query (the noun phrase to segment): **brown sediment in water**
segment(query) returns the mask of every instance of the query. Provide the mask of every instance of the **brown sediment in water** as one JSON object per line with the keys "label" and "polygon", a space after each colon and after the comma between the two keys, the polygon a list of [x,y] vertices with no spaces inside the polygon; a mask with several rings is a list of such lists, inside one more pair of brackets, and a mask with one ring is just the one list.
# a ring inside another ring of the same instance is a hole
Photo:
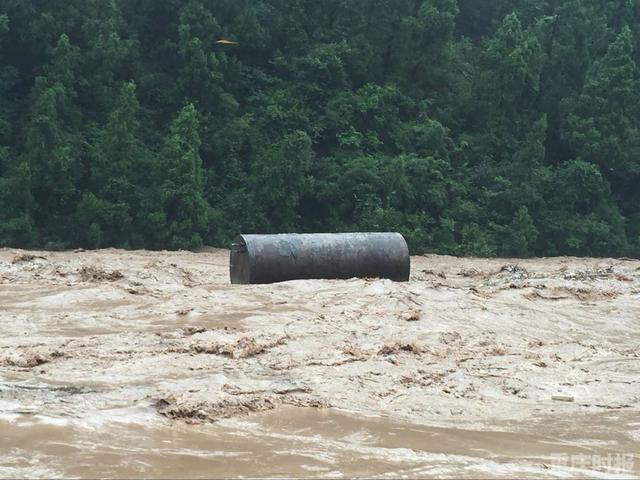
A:
{"label": "brown sediment in water", "polygon": [[[88,252],[30,252],[0,249],[0,461],[0,476],[144,476],[181,477],[214,476],[378,476],[479,476],[638,475],[640,464],[640,261],[566,258],[524,260],[476,259],[430,256],[412,258],[412,282],[400,284],[384,280],[300,281],[260,286],[233,286],[228,284],[228,251],[214,250],[196,253],[102,251]],[[617,455],[634,455],[633,471],[617,471],[590,463],[580,470],[553,464],[554,455]],[[93,460],[78,463],[78,455],[93,455]]]}

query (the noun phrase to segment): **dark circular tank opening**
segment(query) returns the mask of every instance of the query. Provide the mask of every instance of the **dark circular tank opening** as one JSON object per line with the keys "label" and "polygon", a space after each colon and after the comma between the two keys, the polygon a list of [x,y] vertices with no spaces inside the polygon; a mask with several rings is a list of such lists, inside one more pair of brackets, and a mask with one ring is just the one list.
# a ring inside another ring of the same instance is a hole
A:
{"label": "dark circular tank opening", "polygon": [[230,260],[230,279],[232,284],[250,284],[250,266],[248,250],[246,243],[242,236],[236,237],[231,245]]}

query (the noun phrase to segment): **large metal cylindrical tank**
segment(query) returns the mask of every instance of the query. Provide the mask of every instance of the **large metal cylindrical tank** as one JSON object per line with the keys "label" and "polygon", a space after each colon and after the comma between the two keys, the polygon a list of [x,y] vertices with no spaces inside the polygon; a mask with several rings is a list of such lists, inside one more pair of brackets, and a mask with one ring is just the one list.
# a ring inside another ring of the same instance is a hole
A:
{"label": "large metal cylindrical tank", "polygon": [[346,233],[342,234],[290,234],[268,235],[239,235],[232,244],[230,262],[231,284],[265,284],[300,279],[344,279],[356,277],[363,278],[385,278],[401,282],[408,281],[410,273],[410,258],[406,241],[400,233]]}

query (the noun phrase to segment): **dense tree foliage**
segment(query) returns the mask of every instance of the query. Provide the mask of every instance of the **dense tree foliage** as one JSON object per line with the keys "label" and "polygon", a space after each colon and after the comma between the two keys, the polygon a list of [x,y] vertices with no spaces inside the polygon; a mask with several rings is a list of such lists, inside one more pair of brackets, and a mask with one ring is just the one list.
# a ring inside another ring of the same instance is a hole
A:
{"label": "dense tree foliage", "polygon": [[400,230],[416,252],[493,255],[640,255],[640,9],[635,1],[621,0],[379,0],[0,0],[0,245],[57,248],[75,247],[195,248],[203,244],[225,245],[236,232]]}

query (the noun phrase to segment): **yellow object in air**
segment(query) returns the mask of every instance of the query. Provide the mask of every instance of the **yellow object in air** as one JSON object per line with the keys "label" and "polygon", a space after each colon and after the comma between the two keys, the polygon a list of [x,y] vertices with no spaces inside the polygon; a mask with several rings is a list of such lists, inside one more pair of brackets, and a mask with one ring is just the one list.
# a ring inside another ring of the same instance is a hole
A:
{"label": "yellow object in air", "polygon": [[224,39],[223,39],[216,41],[217,44],[232,45],[238,45],[238,42],[233,41]]}

